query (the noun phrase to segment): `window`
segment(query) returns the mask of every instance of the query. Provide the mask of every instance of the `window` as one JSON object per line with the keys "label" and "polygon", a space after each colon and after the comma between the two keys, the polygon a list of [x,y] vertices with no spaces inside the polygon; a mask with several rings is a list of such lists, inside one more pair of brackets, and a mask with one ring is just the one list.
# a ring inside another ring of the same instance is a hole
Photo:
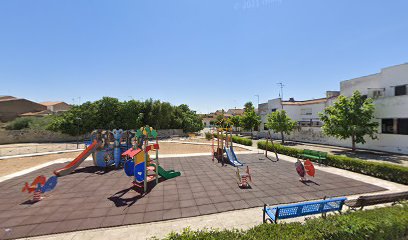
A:
{"label": "window", "polygon": [[393,130],[394,123],[394,119],[382,119],[382,133],[389,133],[387,134],[392,133],[390,134],[394,133],[394,128]]}
{"label": "window", "polygon": [[374,90],[372,94],[374,99],[376,99],[384,96],[383,95],[384,92],[380,90]]}
{"label": "window", "polygon": [[270,112],[276,112],[278,110],[275,108],[270,110],[272,111]]}
{"label": "window", "polygon": [[307,108],[305,109],[301,109],[301,115],[312,115],[312,109],[311,108]]}
{"label": "window", "polygon": [[408,118],[403,118],[405,119],[397,119],[398,133],[399,134],[401,134],[408,135]]}
{"label": "window", "polygon": [[395,96],[407,95],[407,89],[406,85],[402,85],[400,86],[396,86],[395,89]]}

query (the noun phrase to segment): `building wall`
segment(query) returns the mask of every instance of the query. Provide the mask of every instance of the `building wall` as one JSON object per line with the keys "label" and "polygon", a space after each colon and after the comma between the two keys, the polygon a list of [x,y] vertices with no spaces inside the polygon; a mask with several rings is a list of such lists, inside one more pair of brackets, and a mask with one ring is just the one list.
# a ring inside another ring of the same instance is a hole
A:
{"label": "building wall", "polygon": [[[407,136],[405,135],[382,134],[378,134],[378,139],[373,140],[368,137],[365,138],[367,144],[357,144],[357,148],[374,150],[390,152],[402,154],[408,154]],[[289,135],[285,136],[285,140],[323,144],[347,147],[351,148],[351,139],[347,139],[343,140],[328,136],[324,135],[321,128],[311,127],[303,127],[299,130],[295,130]],[[274,133],[273,132],[272,137],[276,139],[280,139],[281,138],[280,134]],[[265,137],[263,132],[261,136]]]}
{"label": "building wall", "polygon": [[[310,120],[316,122],[316,121],[320,122],[319,117],[319,113],[323,111],[326,106],[325,102],[320,103],[306,104],[289,104],[281,103],[281,98],[269,100],[267,106],[267,111],[263,107],[263,111],[260,111],[261,121],[261,131],[264,131],[264,127],[267,120],[267,115],[273,111],[278,110],[285,110],[288,116],[293,120],[299,122],[310,122]],[[265,107],[261,103],[260,106]]]}
{"label": "building wall", "polygon": [[37,112],[42,111],[47,109],[46,107],[40,104],[24,99],[12,99],[14,100],[0,101],[0,121],[9,121],[14,119],[20,115],[21,114],[31,112]]}
{"label": "building wall", "polygon": [[[396,134],[397,133],[385,134],[382,133],[382,119],[394,119],[394,125],[396,119],[408,119],[408,95],[395,96],[395,86],[405,85],[408,89],[408,63],[390,67],[382,69],[379,73],[340,82],[341,95],[349,97],[357,90],[371,98],[375,97],[374,91],[381,91],[381,95],[374,99],[375,108],[376,108],[374,121],[378,122],[378,131],[377,135],[378,139],[372,140],[366,137],[366,144],[357,144],[358,148],[408,154],[408,135]],[[303,127],[295,131],[290,135],[286,139],[297,141],[317,143],[341,146],[347,147],[351,147],[351,143],[350,139],[342,140],[326,136],[322,133],[322,129],[318,127]],[[318,112],[323,111],[326,106],[332,105],[336,98],[328,98],[326,103],[313,105],[289,106],[284,105],[283,109],[287,111],[288,115],[294,120],[301,121],[306,117],[302,117],[299,112],[299,107],[312,107],[312,113],[309,118],[318,118]],[[268,100],[268,108],[278,108],[280,103],[280,99]],[[280,134],[274,134],[274,137],[280,138]],[[265,116],[261,119],[265,122]]]}
{"label": "building wall", "polygon": [[53,112],[57,112],[66,111],[70,109],[72,107],[68,104],[63,102],[61,103],[60,103],[53,105],[47,106],[47,109]]}

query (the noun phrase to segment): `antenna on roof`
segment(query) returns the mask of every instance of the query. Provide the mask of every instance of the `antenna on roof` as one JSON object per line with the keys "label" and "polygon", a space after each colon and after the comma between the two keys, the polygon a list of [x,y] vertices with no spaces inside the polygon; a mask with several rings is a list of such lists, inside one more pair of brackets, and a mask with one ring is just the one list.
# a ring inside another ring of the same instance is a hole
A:
{"label": "antenna on roof", "polygon": [[[281,82],[280,82],[276,84],[280,85],[280,91],[279,95],[281,99],[282,102],[283,100],[283,88],[285,85]],[[281,103],[281,107],[283,110],[283,106]]]}
{"label": "antenna on roof", "polygon": [[283,88],[285,85],[281,82],[280,82],[276,84],[280,85],[280,89],[279,98],[280,96],[283,101]]}

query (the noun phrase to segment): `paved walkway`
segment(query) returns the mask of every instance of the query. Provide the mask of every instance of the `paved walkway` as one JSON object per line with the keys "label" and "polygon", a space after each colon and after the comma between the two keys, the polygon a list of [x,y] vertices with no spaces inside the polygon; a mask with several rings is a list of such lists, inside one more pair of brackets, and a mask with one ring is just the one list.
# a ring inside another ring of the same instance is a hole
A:
{"label": "paved walkway", "polygon": [[[310,143],[301,142],[285,141],[285,145],[295,148],[300,149],[309,149],[319,151],[327,152],[334,155],[344,155],[349,157],[358,158],[363,160],[379,162],[379,161],[401,165],[408,167],[408,155],[403,155],[384,152],[380,152],[372,150],[358,150],[353,153],[350,148],[341,147],[335,146],[325,145]],[[254,147],[259,140],[253,140]],[[273,142],[281,143],[280,139]]]}

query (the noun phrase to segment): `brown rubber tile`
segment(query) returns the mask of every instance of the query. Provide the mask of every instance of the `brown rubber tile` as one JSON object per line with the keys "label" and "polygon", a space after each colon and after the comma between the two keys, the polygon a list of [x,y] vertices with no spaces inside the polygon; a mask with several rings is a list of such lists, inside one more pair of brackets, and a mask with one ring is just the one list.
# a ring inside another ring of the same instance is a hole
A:
{"label": "brown rubber tile", "polygon": [[131,180],[121,169],[104,171],[91,166],[92,162],[85,162],[73,173],[60,178],[58,185],[55,190],[47,194],[42,201],[32,204],[26,201],[33,196],[21,192],[22,185],[25,181],[30,182],[38,175],[51,176],[54,170],[67,164],[56,164],[22,176],[0,183],[0,190],[2,194],[0,198],[0,239],[9,239],[81,230],[158,221],[216,213],[253,207],[261,207],[264,203],[272,205],[319,199],[325,197],[331,197],[380,191],[385,190],[380,187],[329,173],[317,171],[316,176],[306,183],[301,183],[292,163],[283,161],[275,162],[260,160],[258,156],[253,154],[238,155],[239,159],[250,167],[253,180],[250,189],[240,189],[237,184],[235,168],[227,165],[223,167],[219,164],[213,163],[209,157],[166,158],[161,160],[162,168],[167,169],[175,169],[182,172],[182,176],[164,181],[155,186],[151,184],[149,194],[142,195],[132,187]]}

